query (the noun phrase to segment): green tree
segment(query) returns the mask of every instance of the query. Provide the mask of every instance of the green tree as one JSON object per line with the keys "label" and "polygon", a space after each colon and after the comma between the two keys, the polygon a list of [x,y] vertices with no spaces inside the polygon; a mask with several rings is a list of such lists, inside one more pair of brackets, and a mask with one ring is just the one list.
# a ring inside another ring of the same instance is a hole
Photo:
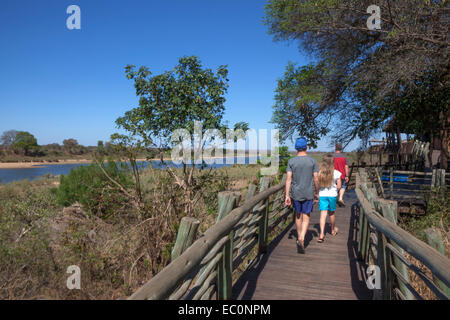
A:
{"label": "green tree", "polygon": [[[134,84],[139,101],[139,106],[127,112],[121,117],[116,120],[118,128],[125,130],[127,135],[118,135],[112,138],[125,138],[118,140],[132,142],[132,146],[145,149],[158,148],[161,160],[176,183],[184,192],[185,213],[190,216],[193,207],[201,195],[198,193],[194,194],[195,180],[193,176],[194,166],[188,169],[187,163],[183,161],[183,169],[180,175],[171,169],[163,159],[164,152],[180,142],[179,140],[172,141],[171,137],[176,129],[185,129],[193,137],[195,124],[201,121],[201,131],[203,135],[209,129],[216,129],[223,133],[227,130],[227,125],[222,120],[225,108],[225,96],[228,86],[228,71],[226,66],[219,66],[216,71],[202,67],[201,62],[197,56],[186,56],[179,59],[179,63],[172,70],[153,76],[147,67],[141,67],[137,70],[131,64],[125,68],[128,79],[134,80]],[[204,149],[206,141],[192,147],[196,149]],[[235,129],[247,127],[246,123],[235,124]]]}
{"label": "green tree", "polygon": [[[288,65],[285,75],[278,84],[273,122],[277,124],[283,137],[290,136],[297,132],[306,135],[314,143],[325,134],[333,133],[333,138],[346,144],[356,137],[366,140],[369,135],[383,127],[386,122],[405,110],[399,106],[415,101],[417,110],[421,107],[419,100],[423,101],[424,93],[432,100],[449,90],[448,37],[448,3],[444,1],[424,1],[418,0],[396,1],[385,0],[377,3],[381,10],[381,30],[371,30],[367,25],[369,14],[365,11],[374,1],[338,0],[269,0],[266,6],[265,23],[276,40],[297,40],[301,50],[314,57],[315,63],[302,67]],[[446,119],[449,107],[445,100],[438,103],[445,110],[428,110],[433,114],[432,118]],[[425,79],[432,75],[434,86],[426,85]],[[442,123],[434,123],[436,132]],[[422,98],[416,99],[419,91]],[[412,118],[403,121],[411,122]]]}
{"label": "green tree", "polygon": [[105,154],[105,150],[103,141],[101,140],[99,140],[97,144],[97,151],[100,155],[104,155]]}
{"label": "green tree", "polygon": [[70,154],[80,154],[82,149],[77,140],[72,138],[70,139],[63,140],[63,146],[66,152]]}
{"label": "green tree", "polygon": [[31,155],[36,153],[39,149],[36,138],[31,134],[31,133],[23,131],[19,131],[14,138],[13,147],[16,152],[21,152],[25,154],[26,155]]}

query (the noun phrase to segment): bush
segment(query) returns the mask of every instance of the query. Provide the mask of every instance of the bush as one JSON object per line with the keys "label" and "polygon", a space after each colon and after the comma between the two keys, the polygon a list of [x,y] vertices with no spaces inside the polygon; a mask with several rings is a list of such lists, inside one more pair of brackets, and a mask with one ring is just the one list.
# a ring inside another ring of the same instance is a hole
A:
{"label": "bush", "polygon": [[60,185],[57,192],[57,200],[60,205],[65,206],[69,206],[76,202],[82,204],[84,208],[94,214],[105,216],[113,214],[127,203],[127,199],[123,194],[120,187],[110,179],[113,179],[125,188],[132,186],[133,182],[128,166],[124,163],[117,164],[113,161],[108,161],[106,165],[102,163],[103,168],[110,178],[108,178],[97,163],[93,163],[88,166],[81,166],[71,170],[67,176],[60,176]]}
{"label": "bush", "polygon": [[440,230],[444,236],[447,235],[450,229],[450,192],[446,191],[445,193],[433,192],[426,196],[427,207],[425,215],[421,216],[408,215],[400,217],[400,226],[407,231],[413,234],[418,238],[426,242],[425,234],[423,231],[428,228],[435,228]]}
{"label": "bush", "polygon": [[[37,191],[28,184],[15,184],[0,192],[0,285],[3,289],[0,293],[0,299],[16,299],[33,296],[44,286],[53,280],[50,276],[57,268],[49,247],[49,235],[47,231],[48,219],[52,217],[56,209],[56,202],[54,196],[46,189]],[[10,194],[14,191],[22,190],[21,194],[16,193]]]}

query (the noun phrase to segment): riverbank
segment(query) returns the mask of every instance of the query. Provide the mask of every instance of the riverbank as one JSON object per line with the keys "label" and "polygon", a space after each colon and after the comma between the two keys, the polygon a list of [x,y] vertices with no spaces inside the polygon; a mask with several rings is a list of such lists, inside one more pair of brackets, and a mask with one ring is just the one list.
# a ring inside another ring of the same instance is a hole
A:
{"label": "riverbank", "polygon": [[93,160],[82,159],[78,159],[76,160],[60,160],[57,162],[42,161],[34,162],[0,162],[0,169],[19,169],[32,168],[45,166],[50,165],[72,164],[78,164],[91,163],[92,161]]}
{"label": "riverbank", "polygon": [[[91,163],[95,160],[89,159],[67,159],[69,160],[48,161],[42,161],[20,162],[0,162],[0,169],[18,169],[37,168],[52,165],[78,164],[86,164]],[[140,162],[143,161],[158,161],[161,159],[157,158],[149,159],[144,158],[136,160]],[[203,159],[217,159],[222,157],[206,157]],[[171,158],[164,158],[164,161],[171,161]]]}

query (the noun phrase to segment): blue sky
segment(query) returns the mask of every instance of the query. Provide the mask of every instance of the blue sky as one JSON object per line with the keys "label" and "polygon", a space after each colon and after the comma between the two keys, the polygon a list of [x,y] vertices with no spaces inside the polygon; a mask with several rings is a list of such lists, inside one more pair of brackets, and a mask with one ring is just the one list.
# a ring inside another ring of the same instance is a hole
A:
{"label": "blue sky", "polygon": [[[67,138],[75,138],[83,145],[96,145],[98,140],[108,141],[110,134],[116,131],[114,121],[126,111],[137,105],[133,82],[125,78],[124,68],[127,64],[146,65],[155,75],[171,69],[182,55],[198,55],[204,66],[215,69],[221,64],[228,64],[230,85],[227,97],[225,119],[231,124],[241,121],[247,121],[253,129],[274,128],[269,122],[272,114],[274,91],[288,61],[292,61],[301,65],[309,63],[310,59],[299,52],[296,44],[274,42],[262,22],[265,0],[131,0],[125,1],[113,0],[1,0],[0,12],[0,132],[11,129],[30,131],[35,135],[39,144],[60,143]],[[75,4],[81,8],[81,30],[68,30],[66,26],[67,6]],[[325,139],[319,143],[319,150],[330,150]],[[349,146],[349,151],[357,146],[356,142]]]}

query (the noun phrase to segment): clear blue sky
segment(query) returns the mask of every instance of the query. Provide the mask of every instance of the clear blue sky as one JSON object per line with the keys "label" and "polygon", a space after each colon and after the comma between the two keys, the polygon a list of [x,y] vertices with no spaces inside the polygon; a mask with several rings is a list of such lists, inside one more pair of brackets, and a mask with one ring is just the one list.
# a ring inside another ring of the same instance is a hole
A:
{"label": "clear blue sky", "polygon": [[[229,64],[230,87],[227,96],[225,120],[233,124],[239,121],[247,121],[253,129],[274,128],[269,122],[272,114],[274,91],[288,61],[305,64],[311,61],[299,52],[296,43],[275,43],[262,22],[264,14],[264,0],[100,0],[2,0],[0,7],[0,132],[11,129],[30,131],[35,135],[39,144],[60,143],[67,138],[75,138],[83,145],[96,145],[98,140],[108,141],[110,134],[116,131],[114,121],[126,111],[137,105],[133,82],[125,78],[124,67],[128,64],[148,66],[155,75],[172,68],[182,55],[198,55],[205,66],[215,69],[222,64]],[[67,7],[76,3],[81,9],[81,30],[70,30],[66,29]],[[329,150],[328,143],[325,139],[319,143],[319,150]],[[357,146],[355,142],[349,149]]]}

